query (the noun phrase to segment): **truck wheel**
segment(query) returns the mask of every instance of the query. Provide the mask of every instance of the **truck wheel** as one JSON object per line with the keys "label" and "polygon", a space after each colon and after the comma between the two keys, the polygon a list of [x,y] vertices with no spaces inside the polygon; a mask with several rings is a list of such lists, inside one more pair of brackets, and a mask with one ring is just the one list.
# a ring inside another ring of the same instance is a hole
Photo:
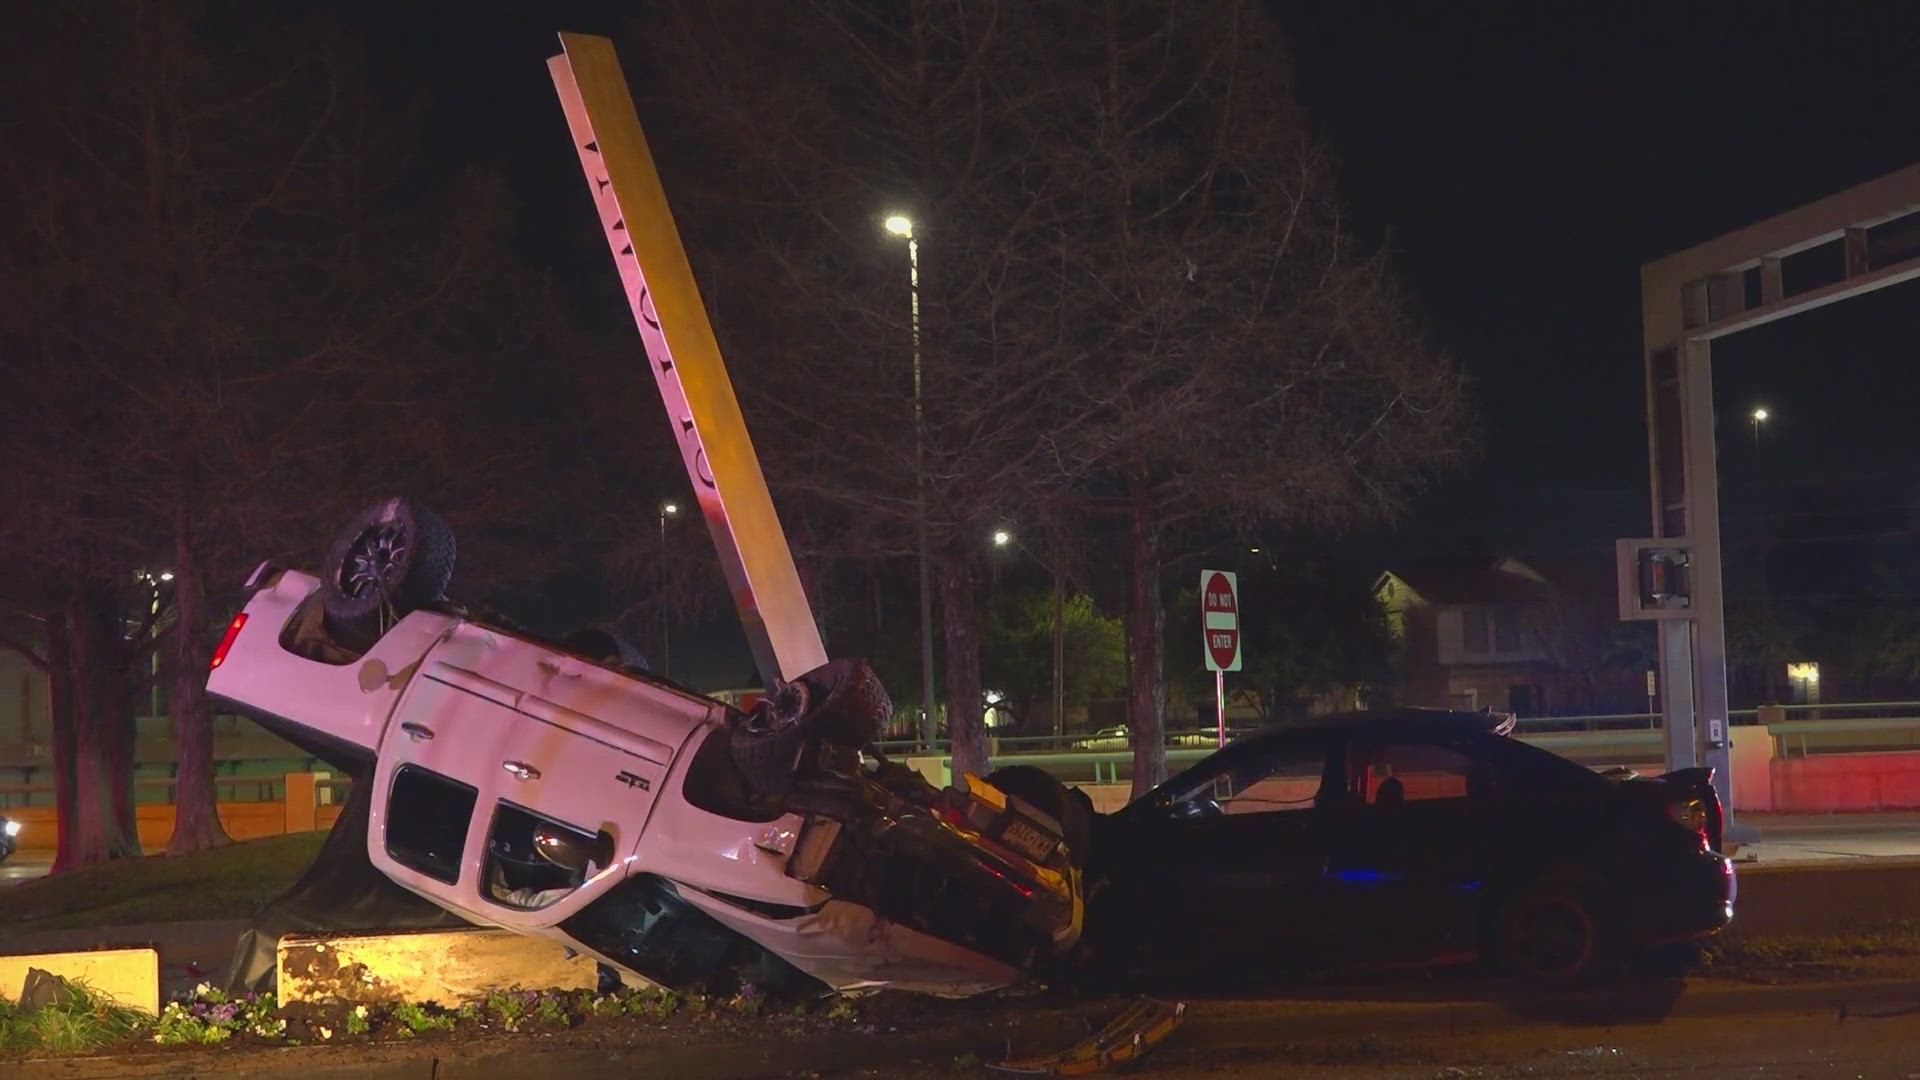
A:
{"label": "truck wheel", "polygon": [[752,788],[781,787],[791,781],[808,734],[805,718],[810,698],[809,688],[802,680],[784,684],[772,695],[763,699],[732,725],[729,736],[731,753],[736,766]]}
{"label": "truck wheel", "polygon": [[395,620],[441,598],[452,576],[456,548],[451,532],[438,516],[411,500],[395,496],[359,515],[339,534],[331,549],[322,595],[326,614],[334,623],[356,626],[385,619]]}
{"label": "truck wheel", "polygon": [[808,687],[810,698],[809,712],[802,722],[812,735],[835,745],[857,749],[865,747],[875,740],[892,714],[891,698],[870,665],[858,660],[831,661],[799,677],[799,681]]}
{"label": "truck wheel", "polygon": [[1093,822],[1091,801],[1080,791],[1070,788],[1052,775],[1034,766],[1014,765],[994,771],[985,778],[988,783],[1053,817],[1060,824],[1072,865],[1084,869],[1090,851]]}

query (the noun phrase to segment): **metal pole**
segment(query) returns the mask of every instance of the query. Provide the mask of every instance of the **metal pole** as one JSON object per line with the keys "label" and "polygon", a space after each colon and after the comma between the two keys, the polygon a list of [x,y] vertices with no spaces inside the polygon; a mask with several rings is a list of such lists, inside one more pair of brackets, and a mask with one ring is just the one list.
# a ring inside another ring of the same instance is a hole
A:
{"label": "metal pole", "polygon": [[1064,737],[1064,589],[1063,572],[1057,562],[1058,554],[1056,550],[1056,564],[1054,568],[1053,597],[1053,666],[1052,679],[1053,731],[1056,741]]}
{"label": "metal pole", "polygon": [[932,750],[937,740],[931,609],[931,589],[927,524],[926,485],[922,391],[920,308],[917,250],[917,239],[909,232],[907,237],[910,267],[910,293],[917,511],[918,576],[919,580],[922,693],[923,710],[922,736],[927,748]]}
{"label": "metal pole", "polygon": [[664,677],[671,678],[670,625],[667,607],[668,575],[668,557],[666,523],[667,515],[664,508],[659,511],[660,551],[661,564],[660,577],[660,596],[662,632],[662,673]]}
{"label": "metal pole", "polygon": [[1226,746],[1226,699],[1224,691],[1224,669],[1217,669],[1216,675],[1217,745],[1222,747]]}

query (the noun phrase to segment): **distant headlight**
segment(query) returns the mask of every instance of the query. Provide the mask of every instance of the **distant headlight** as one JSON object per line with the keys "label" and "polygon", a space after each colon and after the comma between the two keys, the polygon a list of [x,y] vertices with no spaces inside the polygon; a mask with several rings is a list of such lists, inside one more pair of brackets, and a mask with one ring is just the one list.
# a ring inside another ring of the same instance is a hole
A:
{"label": "distant headlight", "polygon": [[7,836],[11,837],[16,836],[21,832],[22,826],[20,822],[7,819],[1,827]]}

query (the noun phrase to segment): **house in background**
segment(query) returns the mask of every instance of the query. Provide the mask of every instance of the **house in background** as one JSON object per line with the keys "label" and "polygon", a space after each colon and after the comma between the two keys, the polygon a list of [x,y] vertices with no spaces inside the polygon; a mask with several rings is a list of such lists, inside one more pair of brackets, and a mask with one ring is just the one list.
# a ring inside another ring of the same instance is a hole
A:
{"label": "house in background", "polygon": [[1536,560],[1502,556],[1422,561],[1380,574],[1373,591],[1401,648],[1397,700],[1408,705],[1472,710],[1490,707],[1522,716],[1571,715],[1601,712],[1637,712],[1646,709],[1645,672],[1652,648],[1644,627],[1624,625],[1617,619],[1611,558]]}

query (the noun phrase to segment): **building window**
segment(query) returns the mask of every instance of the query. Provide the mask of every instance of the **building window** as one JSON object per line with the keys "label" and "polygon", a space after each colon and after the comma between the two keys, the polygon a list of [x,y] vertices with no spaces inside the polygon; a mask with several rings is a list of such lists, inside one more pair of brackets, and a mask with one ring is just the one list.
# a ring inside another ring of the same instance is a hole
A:
{"label": "building window", "polygon": [[1494,644],[1496,652],[1506,654],[1521,652],[1519,620],[1516,612],[1506,610],[1496,612],[1494,619]]}
{"label": "building window", "polygon": [[1462,613],[1464,650],[1469,653],[1483,654],[1489,652],[1489,614],[1483,610],[1471,610]]}

